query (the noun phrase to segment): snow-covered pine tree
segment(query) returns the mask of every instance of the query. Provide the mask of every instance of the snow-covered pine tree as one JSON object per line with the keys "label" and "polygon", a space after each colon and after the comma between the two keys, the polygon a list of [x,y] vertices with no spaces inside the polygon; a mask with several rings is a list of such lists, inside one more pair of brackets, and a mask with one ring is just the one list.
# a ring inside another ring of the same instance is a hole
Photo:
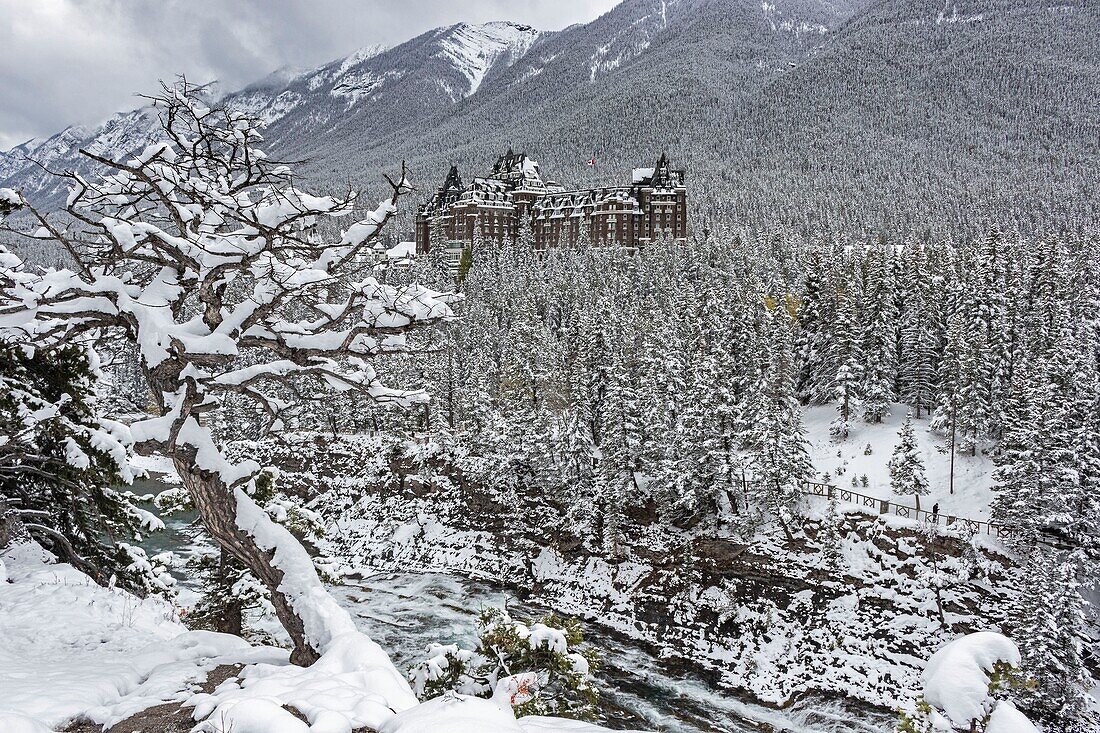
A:
{"label": "snow-covered pine tree", "polygon": [[128,543],[145,532],[164,528],[159,518],[136,506],[128,495],[112,486],[134,479],[128,462],[129,440],[122,426],[98,415],[95,387],[98,372],[95,354],[74,345],[35,349],[25,343],[0,339],[0,513],[16,516],[33,537],[56,555],[105,586],[113,580],[135,593],[169,592],[174,582],[164,566],[151,564]]}
{"label": "snow-covered pine tree", "polygon": [[706,406],[699,426],[703,431],[702,442],[707,468],[701,480],[709,482],[709,494],[716,510],[719,523],[730,521],[732,515],[741,513],[745,505],[744,486],[745,465],[738,441],[738,422],[741,405],[735,386],[743,364],[737,352],[732,331],[738,328],[736,315],[737,303],[726,294],[727,281],[720,268],[712,265],[706,276],[706,286],[702,308],[702,330],[707,354],[696,367],[691,401]]}
{"label": "snow-covered pine tree", "polygon": [[1012,335],[1009,328],[1006,262],[1010,253],[1005,238],[995,227],[983,241],[975,255],[971,286],[967,291],[968,298],[964,301],[963,310],[970,315],[970,330],[982,334],[975,356],[975,398],[971,401],[979,413],[975,419],[981,438],[995,438],[1001,434],[998,405],[1010,388],[1012,351],[1009,339]]}
{"label": "snow-covered pine tree", "polygon": [[451,290],[454,286],[454,274],[449,260],[448,243],[440,218],[435,218],[432,223],[430,234],[428,252],[418,253],[414,262],[411,275],[413,280],[427,287],[439,290]]}
{"label": "snow-covered pine tree", "polygon": [[863,369],[860,389],[863,421],[879,424],[888,413],[890,404],[894,401],[893,385],[896,380],[897,364],[897,317],[895,311],[895,280],[893,248],[889,246],[879,246],[867,253],[867,283],[863,289],[865,304],[864,327],[862,337]]}
{"label": "snow-covered pine tree", "polygon": [[891,480],[892,493],[902,496],[914,496],[918,511],[920,508],[920,497],[929,493],[929,488],[913,425],[912,413],[908,413],[898,435],[898,440],[888,464]]}
{"label": "snow-covered pine tree", "polygon": [[859,326],[854,291],[840,294],[833,338],[837,370],[832,379],[832,397],[837,403],[837,417],[830,426],[830,433],[840,440],[848,438],[852,416],[861,404],[860,388],[862,371],[862,355],[858,333]]}
{"label": "snow-covered pine tree", "polygon": [[1010,605],[1008,619],[1014,638],[1019,640],[1024,669],[1031,683],[1017,692],[1018,703],[1031,719],[1043,724],[1045,729],[1076,733],[1095,731],[1096,720],[1092,716],[1086,690],[1093,684],[1082,660],[1082,640],[1085,636],[1084,601],[1079,588],[1077,562],[1049,546],[1036,544],[1030,550],[1022,570],[1023,586],[1021,593]]}
{"label": "snow-covered pine tree", "polygon": [[478,641],[475,649],[463,648],[456,644],[432,644],[427,648],[428,656],[409,671],[409,679],[418,697],[428,699],[450,692],[489,697],[501,704],[509,705],[517,716],[552,715],[584,720],[594,719],[597,714],[598,689],[592,684],[591,674],[597,669],[598,657],[584,645],[579,623],[549,615],[528,624],[513,618],[506,609],[491,607],[483,610],[478,620]]}
{"label": "snow-covered pine tree", "polygon": [[529,473],[526,483],[530,484],[545,480],[546,472],[551,471],[552,457],[548,454],[549,442],[546,438],[551,429],[553,411],[560,408],[563,387],[560,383],[562,368],[560,353],[545,323],[537,312],[533,291],[518,294],[513,302],[511,315],[513,322],[505,337],[498,402],[510,438]]}
{"label": "snow-covered pine tree", "polygon": [[935,301],[931,292],[937,283],[929,275],[924,248],[915,242],[907,246],[903,264],[903,273],[899,280],[903,290],[899,332],[899,398],[914,409],[918,420],[933,409],[936,389],[936,364],[938,360],[938,341],[935,328]]}
{"label": "snow-covered pine tree", "polygon": [[796,345],[799,367],[797,390],[802,403],[823,404],[831,399],[831,383],[835,373],[835,368],[830,372],[830,348],[829,339],[832,328],[832,305],[827,283],[832,279],[827,269],[834,254],[830,251],[822,252],[814,248],[809,254],[805,267],[806,273],[800,305],[797,317]]}
{"label": "snow-covered pine tree", "polygon": [[647,448],[646,465],[657,467],[650,471],[659,494],[657,498],[668,520],[680,523],[699,519],[701,511],[713,512],[713,506],[707,506],[710,486],[706,473],[709,468],[704,447],[706,395],[696,394],[698,370],[701,366],[701,339],[698,308],[692,283],[684,283],[663,305],[663,313],[646,332],[642,359],[644,404],[643,408],[649,428],[643,438]]}
{"label": "snow-covered pine tree", "polygon": [[753,410],[755,419],[748,436],[749,465],[759,494],[756,498],[768,516],[784,519],[795,505],[802,482],[812,474],[797,397],[794,392],[794,370],[793,347],[789,312],[782,306],[773,308],[767,319],[767,364]]}
{"label": "snow-covered pine tree", "polygon": [[637,476],[642,467],[643,399],[637,387],[639,342],[622,343],[613,361],[608,390],[606,420],[600,444],[600,454],[596,504],[599,528],[599,540],[602,551],[609,556],[618,556],[624,537],[624,525],[628,505],[637,506],[644,500],[639,493]]}
{"label": "snow-covered pine tree", "polygon": [[966,319],[961,312],[956,312],[949,318],[947,332],[947,343],[938,378],[941,385],[939,403],[930,423],[932,429],[944,434],[950,446],[953,442],[954,450],[974,455],[980,442],[986,435],[986,423],[982,422],[989,413],[989,405],[983,402],[985,393],[981,383],[982,362],[985,351],[984,333],[968,333],[966,326]]}

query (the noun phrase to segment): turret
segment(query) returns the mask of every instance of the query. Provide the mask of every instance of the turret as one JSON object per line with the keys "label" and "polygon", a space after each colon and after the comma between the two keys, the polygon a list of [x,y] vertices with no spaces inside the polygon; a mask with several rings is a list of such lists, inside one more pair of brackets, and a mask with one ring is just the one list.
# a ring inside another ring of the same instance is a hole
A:
{"label": "turret", "polygon": [[443,185],[441,189],[442,192],[461,191],[463,190],[463,184],[458,171],[457,165],[452,165]]}

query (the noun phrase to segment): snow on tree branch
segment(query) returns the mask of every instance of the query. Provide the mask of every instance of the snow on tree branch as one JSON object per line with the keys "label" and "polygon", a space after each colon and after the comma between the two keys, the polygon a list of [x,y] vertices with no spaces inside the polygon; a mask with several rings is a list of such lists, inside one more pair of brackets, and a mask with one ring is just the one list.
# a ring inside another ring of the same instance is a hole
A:
{"label": "snow on tree branch", "polygon": [[[452,296],[415,284],[401,287],[349,277],[346,271],[396,214],[400,197],[411,189],[404,164],[398,177],[388,179],[389,195],[364,210],[361,194],[348,190],[336,195],[311,195],[295,179],[291,165],[273,160],[262,149],[261,122],[245,114],[204,103],[200,89],[182,82],[151,99],[161,114],[165,139],[126,159],[113,159],[89,150],[80,151],[104,172],[100,179],[63,171],[70,190],[64,212],[44,213],[15,193],[4,191],[5,210],[25,208],[38,227],[19,235],[58,242],[75,262],[71,269],[38,270],[0,248],[0,336],[37,347],[78,342],[93,344],[123,339],[134,344],[158,414],[129,426],[137,452],[161,452],[172,458],[212,535],[270,588],[278,614],[294,640],[299,661],[313,661],[334,637],[347,630],[333,613],[318,622],[316,610],[324,593],[304,552],[289,535],[274,536],[265,516],[253,517],[244,492],[261,468],[253,462],[231,463],[214,442],[201,416],[220,408],[231,393],[253,401],[266,417],[269,432],[283,430],[285,413],[319,391],[337,391],[366,400],[410,405],[428,399],[423,391],[389,389],[379,377],[371,361],[380,355],[415,350],[406,335],[416,328],[452,318]],[[324,222],[349,220],[338,239],[325,235]]]}

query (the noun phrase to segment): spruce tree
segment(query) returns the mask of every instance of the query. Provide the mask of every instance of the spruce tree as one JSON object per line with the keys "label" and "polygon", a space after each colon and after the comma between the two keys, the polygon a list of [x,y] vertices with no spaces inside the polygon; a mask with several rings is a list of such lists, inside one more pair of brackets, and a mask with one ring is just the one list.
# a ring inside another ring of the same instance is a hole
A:
{"label": "spruce tree", "polygon": [[784,518],[796,501],[802,482],[812,474],[797,398],[794,392],[794,377],[793,348],[789,316],[784,308],[775,308],[767,319],[767,365],[753,411],[757,417],[747,439],[753,476],[761,494],[760,499],[769,516]]}
{"label": "spruce tree", "polygon": [[893,493],[903,496],[915,496],[916,508],[920,510],[920,496],[929,494],[929,489],[913,426],[912,413],[908,413],[898,435],[898,441],[888,465],[891,478],[891,486]]}
{"label": "spruce tree", "polygon": [[1009,622],[1015,638],[1019,641],[1024,669],[1032,682],[1017,693],[1019,703],[1031,719],[1044,725],[1045,729],[1076,733],[1094,731],[1096,722],[1091,713],[1086,691],[1093,684],[1082,660],[1082,640],[1085,635],[1083,602],[1077,578],[1077,564],[1048,546],[1034,545],[1022,569],[1023,585],[1020,597],[1011,605]]}
{"label": "spruce tree", "polygon": [[830,373],[829,335],[830,331],[830,304],[827,290],[828,274],[825,270],[831,252],[824,254],[814,250],[808,259],[804,287],[797,318],[796,348],[799,365],[797,385],[798,395],[802,403],[823,404],[830,400],[830,384],[835,372]]}
{"label": "spruce tree", "polygon": [[99,363],[94,353],[72,346],[37,350],[10,340],[0,340],[0,512],[17,515],[32,537],[103,586],[115,582],[137,593],[171,593],[174,582],[163,565],[149,562],[141,550],[129,544],[145,532],[164,528],[159,519],[135,505],[130,495],[114,486],[134,478],[127,460],[125,434],[119,425],[98,416],[95,391]]}
{"label": "spruce tree", "polygon": [[863,363],[861,392],[863,420],[872,423],[880,423],[889,412],[889,406],[894,400],[893,386],[896,378],[897,364],[897,344],[895,302],[894,266],[892,248],[883,247],[873,250],[868,257],[868,281],[864,291],[866,303],[865,327],[862,338]]}
{"label": "spruce tree", "polygon": [[899,361],[898,372],[899,398],[914,409],[918,420],[933,409],[936,385],[937,342],[935,331],[935,302],[931,292],[934,285],[928,277],[926,258],[923,247],[913,242],[907,248],[903,273],[900,282],[905,284],[899,330]]}
{"label": "spruce tree", "polygon": [[833,335],[834,362],[837,366],[832,381],[832,398],[837,404],[837,417],[830,427],[831,435],[843,440],[848,437],[852,418],[861,404],[860,386],[862,381],[862,350],[859,333],[860,328],[856,300],[857,285],[854,280],[846,286],[845,292],[840,293]]}

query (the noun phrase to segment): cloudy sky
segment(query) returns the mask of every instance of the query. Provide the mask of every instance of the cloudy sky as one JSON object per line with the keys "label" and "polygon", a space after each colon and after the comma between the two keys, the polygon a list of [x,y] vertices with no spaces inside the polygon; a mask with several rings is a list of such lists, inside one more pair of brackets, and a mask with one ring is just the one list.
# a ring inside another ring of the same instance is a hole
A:
{"label": "cloudy sky", "polygon": [[462,21],[477,22],[506,19],[555,30],[577,22],[588,22],[612,7],[619,0],[0,0],[0,151],[34,136],[48,136],[71,124],[96,124],[117,111],[138,106],[133,93],[153,91],[158,81],[185,72],[193,81],[219,80],[229,89],[241,87],[284,65],[313,67],[371,44],[396,45],[430,28]]}

